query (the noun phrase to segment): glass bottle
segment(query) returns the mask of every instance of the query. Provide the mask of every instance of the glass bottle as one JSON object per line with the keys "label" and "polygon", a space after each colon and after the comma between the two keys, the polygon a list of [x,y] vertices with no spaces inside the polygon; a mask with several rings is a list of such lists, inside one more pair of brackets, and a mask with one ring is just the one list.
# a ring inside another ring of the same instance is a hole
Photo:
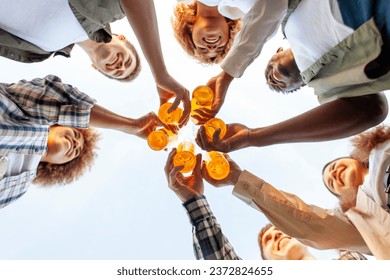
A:
{"label": "glass bottle", "polygon": [[214,96],[214,94],[211,88],[207,86],[197,86],[199,87],[195,88],[192,94],[191,105],[191,118],[194,123],[197,124],[198,122],[197,120],[192,117],[198,114],[193,111],[197,109],[204,108],[211,109],[212,104]]}
{"label": "glass bottle", "polygon": [[183,169],[179,172],[183,173],[186,173],[191,172],[194,168],[196,164],[195,147],[195,145],[190,141],[183,141],[178,145],[176,154],[174,157],[173,162],[174,166],[182,166],[184,165]]}
{"label": "glass bottle", "polygon": [[230,171],[230,165],[226,158],[221,153],[214,151],[209,151],[205,156],[206,168],[210,177],[216,180],[222,180],[226,178],[229,175]]}
{"label": "glass bottle", "polygon": [[209,141],[212,141],[213,137],[214,134],[217,129],[221,129],[220,135],[220,139],[221,139],[225,136],[227,129],[226,125],[223,120],[222,120],[218,118],[211,118],[211,119],[207,121],[204,125],[206,133],[206,135]]}
{"label": "glass bottle", "polygon": [[173,133],[172,131],[165,128],[161,128],[151,132],[148,136],[147,141],[148,144],[151,149],[158,151],[162,150],[168,146],[168,144],[174,141],[178,138],[178,135]]}
{"label": "glass bottle", "polygon": [[178,125],[180,117],[182,116],[183,111],[182,109],[178,107],[170,113],[168,113],[168,110],[172,105],[173,104],[168,102],[161,105],[158,111],[158,116],[161,121],[165,124],[172,125]]}

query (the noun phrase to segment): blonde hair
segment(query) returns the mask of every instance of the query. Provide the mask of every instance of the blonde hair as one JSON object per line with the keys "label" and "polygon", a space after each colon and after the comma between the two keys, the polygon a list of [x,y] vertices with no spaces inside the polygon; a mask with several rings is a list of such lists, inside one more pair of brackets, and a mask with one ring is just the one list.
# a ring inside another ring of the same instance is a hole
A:
{"label": "blonde hair", "polygon": [[63,185],[71,183],[79,178],[84,174],[86,170],[92,166],[94,161],[96,157],[95,148],[96,150],[96,144],[100,136],[92,127],[88,129],[76,129],[84,136],[84,145],[82,150],[79,156],[69,162],[62,164],[53,164],[45,162],[40,162],[37,169],[37,175],[33,182],[34,184],[38,184],[46,187],[54,185]]}
{"label": "blonde hair", "polygon": [[186,53],[195,59],[202,63],[207,64],[213,64],[220,63],[226,55],[230,49],[233,44],[234,38],[241,28],[241,20],[239,19],[233,20],[225,18],[229,26],[229,39],[225,47],[224,51],[220,53],[215,57],[211,58],[206,55],[199,52],[196,47],[193,41],[192,36],[192,29],[196,20],[196,4],[189,4],[179,3],[173,8],[174,15],[171,20],[172,25],[175,37]]}

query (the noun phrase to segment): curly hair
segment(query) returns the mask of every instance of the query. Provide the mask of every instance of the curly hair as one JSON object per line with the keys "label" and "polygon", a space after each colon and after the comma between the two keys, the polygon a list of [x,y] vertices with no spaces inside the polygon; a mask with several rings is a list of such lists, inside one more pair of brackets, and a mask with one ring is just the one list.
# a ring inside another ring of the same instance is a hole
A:
{"label": "curly hair", "polygon": [[69,162],[62,164],[53,164],[44,162],[40,162],[37,169],[37,175],[32,183],[47,187],[54,185],[63,185],[68,184],[78,179],[85,173],[86,169],[91,167],[96,157],[97,156],[95,152],[96,148],[96,144],[100,136],[92,127],[88,129],[77,129],[83,135],[84,139],[84,145],[81,154],[76,158]]}
{"label": "curly hair", "polygon": [[390,127],[385,125],[381,125],[374,128],[356,135],[355,137],[350,140],[353,146],[353,149],[350,154],[351,158],[355,159],[359,161],[368,166],[368,162],[370,153],[372,149],[376,148],[379,144],[384,142],[390,139]]}
{"label": "curly hair", "polygon": [[226,45],[224,50],[215,57],[211,58],[206,55],[199,52],[196,47],[193,41],[192,36],[192,29],[196,20],[196,4],[190,4],[178,3],[174,8],[174,15],[171,20],[172,25],[175,37],[186,53],[195,59],[202,63],[211,65],[212,64],[220,63],[226,55],[230,49],[233,44],[234,39],[236,35],[241,29],[241,19],[232,20],[228,18],[225,18],[229,26],[229,39]]}
{"label": "curly hair", "polygon": [[[390,139],[390,127],[385,125],[381,125],[374,128],[361,133],[355,136],[351,139],[351,143],[353,147],[349,157],[362,163],[364,166],[369,167],[369,156],[372,150],[382,143]],[[356,205],[356,197],[357,191],[352,189],[345,192],[342,196],[332,191],[327,187],[326,187],[329,191],[339,199],[341,208],[344,212]],[[326,167],[333,162],[340,159],[348,157],[341,157],[333,160],[327,163],[322,170],[322,175],[324,172]],[[323,181],[324,185],[326,186],[325,182]]]}

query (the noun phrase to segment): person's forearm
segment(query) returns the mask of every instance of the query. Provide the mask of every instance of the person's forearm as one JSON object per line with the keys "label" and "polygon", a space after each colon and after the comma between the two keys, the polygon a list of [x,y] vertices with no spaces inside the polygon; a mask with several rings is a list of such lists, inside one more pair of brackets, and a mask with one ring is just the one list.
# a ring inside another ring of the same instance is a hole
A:
{"label": "person's forearm", "polygon": [[355,135],[367,129],[376,125],[385,119],[387,112],[387,101],[383,94],[373,94],[365,96],[339,99],[319,106],[302,114],[282,122],[269,126],[261,128],[251,129],[249,135],[248,146],[265,146],[275,144],[301,142],[309,142],[326,141],[338,139]]}
{"label": "person's forearm", "polygon": [[366,244],[356,229],[341,212],[335,209],[326,210],[315,205],[307,204],[297,196],[277,189],[268,183],[247,171],[243,171],[233,190],[233,194],[241,200],[252,207],[262,212],[273,225],[286,234],[299,240],[304,244],[319,249],[333,249],[342,248],[354,250],[366,250]]}
{"label": "person's forearm", "polygon": [[121,5],[134,32],[136,36],[145,57],[150,67],[154,77],[157,81],[159,76],[167,73],[167,71],[163,57],[160,40],[157,19],[155,8],[153,0],[121,0]]}
{"label": "person's forearm", "polygon": [[128,133],[131,133],[131,129],[135,124],[135,120],[133,119],[122,116],[115,113],[96,104],[91,110],[90,119],[90,126],[93,127],[103,128],[116,130]]}

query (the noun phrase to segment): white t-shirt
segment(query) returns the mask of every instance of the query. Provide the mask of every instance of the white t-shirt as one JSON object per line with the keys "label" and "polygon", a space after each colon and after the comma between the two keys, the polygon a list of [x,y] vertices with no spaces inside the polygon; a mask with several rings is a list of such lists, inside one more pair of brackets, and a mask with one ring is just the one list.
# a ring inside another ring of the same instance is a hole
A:
{"label": "white t-shirt", "polygon": [[285,27],[285,33],[294,55],[295,60],[301,72],[308,68],[323,55],[355,31],[344,24],[340,11],[337,0],[310,0],[308,1],[301,1],[294,12],[290,16]]}
{"label": "white t-shirt", "polygon": [[11,153],[6,156],[8,165],[7,170],[4,175],[6,177],[18,175],[26,171],[36,170],[39,163],[42,157],[41,155],[26,155],[14,153]]}
{"label": "white t-shirt", "polygon": [[36,0],[32,1],[18,0],[0,0],[0,5],[3,9],[0,9],[0,28],[37,46],[46,51],[55,51],[74,43],[80,42],[88,39],[87,34],[75,17],[70,8],[67,0]]}
{"label": "white t-shirt", "polygon": [[[198,0],[198,2],[200,2],[208,6],[218,6],[218,10],[220,14],[226,17],[234,20],[235,19],[242,18],[253,6],[256,1],[257,0],[202,0]],[[178,2],[182,2],[188,4],[190,4],[194,2],[193,0],[177,0]]]}
{"label": "white t-shirt", "polygon": [[376,148],[371,151],[369,158],[369,172],[366,176],[363,183],[360,188],[365,194],[383,208],[386,209],[387,207],[387,195],[384,191],[387,180],[387,175],[385,171],[386,167],[390,165],[390,141],[386,141],[386,142],[379,144]]}

